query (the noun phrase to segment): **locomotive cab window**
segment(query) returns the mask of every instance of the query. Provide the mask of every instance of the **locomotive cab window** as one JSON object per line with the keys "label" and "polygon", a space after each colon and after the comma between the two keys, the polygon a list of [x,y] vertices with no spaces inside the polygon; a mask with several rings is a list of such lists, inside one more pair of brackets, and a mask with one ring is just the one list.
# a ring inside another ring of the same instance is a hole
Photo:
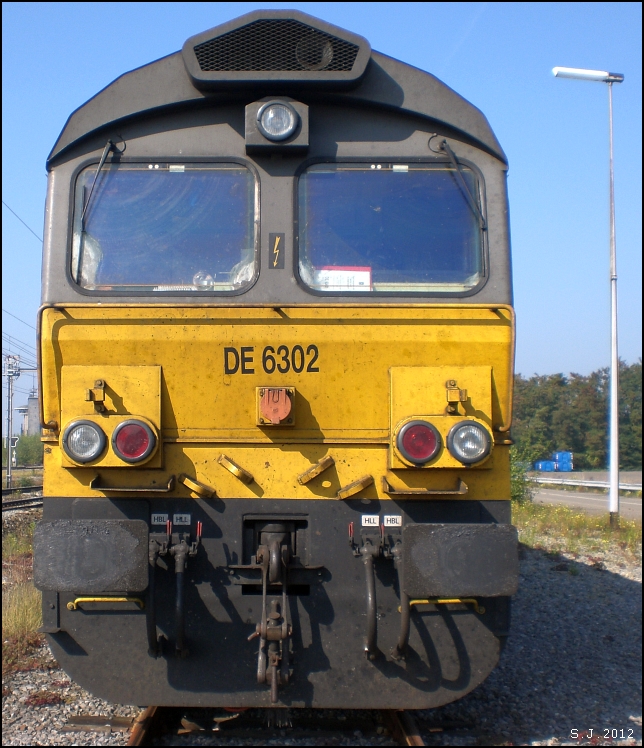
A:
{"label": "locomotive cab window", "polygon": [[[298,188],[299,210],[299,271],[302,282],[317,292],[464,293],[476,287],[483,278],[483,243],[480,222],[470,203],[474,199],[479,202],[478,180],[473,170],[462,165],[460,169],[461,180],[452,167],[445,164],[318,164],[307,169],[300,177]],[[463,194],[466,186],[470,195]]]}
{"label": "locomotive cab window", "polygon": [[72,279],[84,289],[104,292],[151,293],[240,292],[251,286],[257,271],[255,236],[256,214],[255,179],[249,170],[238,164],[199,164],[127,163],[109,165],[96,174],[96,165],[83,169],[76,182],[71,268]]}

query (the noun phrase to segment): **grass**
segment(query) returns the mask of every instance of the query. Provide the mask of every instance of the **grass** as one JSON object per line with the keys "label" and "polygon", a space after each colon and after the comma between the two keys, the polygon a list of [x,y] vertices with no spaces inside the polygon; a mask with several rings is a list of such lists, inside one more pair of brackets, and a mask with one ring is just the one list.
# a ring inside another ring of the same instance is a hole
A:
{"label": "grass", "polygon": [[31,582],[22,582],[11,587],[3,594],[2,615],[2,627],[3,641],[8,640],[16,642],[28,640],[42,624],[41,609],[41,593],[35,588]]}
{"label": "grass", "polygon": [[574,553],[613,549],[621,552],[632,560],[641,559],[642,523],[620,518],[619,528],[611,528],[609,515],[593,515],[570,507],[534,503],[529,500],[513,503],[512,521],[519,531],[519,541],[530,547],[546,547],[551,550],[567,551]]}
{"label": "grass", "polygon": [[29,476],[23,475],[19,475],[12,480],[12,486],[16,488],[26,488],[35,485],[42,485],[42,477],[34,475]]}
{"label": "grass", "polygon": [[8,532],[2,539],[2,557],[3,561],[11,561],[14,557],[21,556],[32,553],[33,535],[35,527],[35,522],[31,521],[28,525],[23,525],[18,531]]}
{"label": "grass", "polygon": [[[42,485],[43,477],[42,469],[35,468],[30,470],[22,470],[14,472],[12,476],[12,488],[25,488],[34,485]],[[6,488],[6,470],[3,469],[2,476],[2,484],[3,488]]]}
{"label": "grass", "polygon": [[529,462],[514,446],[511,451],[511,476],[512,522],[518,528],[520,542],[527,546],[558,552],[585,553],[611,550],[616,552],[630,562],[641,561],[642,523],[621,518],[617,528],[611,527],[609,514],[595,515],[567,506],[533,503],[532,498],[538,486],[528,479]]}
{"label": "grass", "polygon": [[3,592],[2,613],[2,669],[3,675],[16,670],[26,670],[43,666],[35,655],[44,638],[36,631],[42,625],[41,608],[41,593],[35,589],[31,580],[32,572],[32,542],[35,523],[30,522],[5,533],[3,527],[2,552]]}

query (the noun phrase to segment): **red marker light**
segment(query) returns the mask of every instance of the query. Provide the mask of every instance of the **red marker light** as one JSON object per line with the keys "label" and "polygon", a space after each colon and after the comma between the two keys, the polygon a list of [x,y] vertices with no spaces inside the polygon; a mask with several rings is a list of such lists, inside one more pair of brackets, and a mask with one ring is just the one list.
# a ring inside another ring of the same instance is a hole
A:
{"label": "red marker light", "polygon": [[197,523],[197,528],[196,532],[197,538],[201,538],[202,534],[202,523],[203,522],[199,521]]}
{"label": "red marker light", "polygon": [[441,444],[441,439],[440,435],[434,426],[424,421],[411,421],[404,425],[398,433],[397,442],[398,449],[407,460],[415,464],[424,464],[433,458],[439,451]]}
{"label": "red marker light", "polygon": [[139,425],[134,424],[130,424],[121,429],[115,441],[119,452],[124,456],[133,459],[140,459],[149,448],[150,440],[148,432]]}
{"label": "red marker light", "polygon": [[139,462],[147,458],[153,450],[156,444],[156,438],[152,431],[145,423],[135,420],[129,420],[123,422],[116,427],[112,437],[112,446],[117,455],[123,460],[130,463]]}

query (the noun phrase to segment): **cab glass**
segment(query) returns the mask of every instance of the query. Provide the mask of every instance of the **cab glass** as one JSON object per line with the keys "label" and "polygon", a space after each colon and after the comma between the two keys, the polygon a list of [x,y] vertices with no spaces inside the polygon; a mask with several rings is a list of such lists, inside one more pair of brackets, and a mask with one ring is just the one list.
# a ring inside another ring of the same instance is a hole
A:
{"label": "cab glass", "polygon": [[[444,164],[345,164],[315,164],[301,175],[298,186],[299,256],[299,274],[305,285],[318,292],[465,293],[476,287],[483,278],[482,233],[478,219],[464,194],[452,167]],[[478,180],[473,171],[463,166],[461,172],[472,196],[480,203]]]}
{"label": "cab glass", "polygon": [[256,197],[255,179],[249,170],[238,164],[205,163],[173,164],[155,162],[111,165],[102,169],[94,182],[97,166],[90,166],[81,172],[76,182],[71,274],[74,281],[86,290],[106,292],[151,293],[239,292],[250,286],[256,275],[255,229]]}

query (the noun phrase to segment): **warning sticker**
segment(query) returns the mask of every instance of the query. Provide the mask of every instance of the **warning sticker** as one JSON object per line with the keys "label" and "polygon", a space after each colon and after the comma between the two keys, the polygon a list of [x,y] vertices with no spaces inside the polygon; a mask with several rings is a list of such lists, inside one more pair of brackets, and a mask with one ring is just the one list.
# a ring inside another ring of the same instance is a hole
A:
{"label": "warning sticker", "polygon": [[384,519],[384,527],[402,527],[402,515],[385,515],[383,519]]}
{"label": "warning sticker", "polygon": [[318,268],[315,273],[315,281],[316,287],[319,287],[326,291],[372,291],[372,267],[357,267],[331,266]]}
{"label": "warning sticker", "polygon": [[191,523],[191,515],[188,513],[183,513],[179,514],[173,514],[173,525],[185,525],[189,526]]}
{"label": "warning sticker", "polygon": [[379,519],[379,515],[362,515],[362,527],[379,527],[380,522]]}
{"label": "warning sticker", "polygon": [[165,513],[153,513],[151,516],[151,525],[165,525],[169,519],[169,515]]}

